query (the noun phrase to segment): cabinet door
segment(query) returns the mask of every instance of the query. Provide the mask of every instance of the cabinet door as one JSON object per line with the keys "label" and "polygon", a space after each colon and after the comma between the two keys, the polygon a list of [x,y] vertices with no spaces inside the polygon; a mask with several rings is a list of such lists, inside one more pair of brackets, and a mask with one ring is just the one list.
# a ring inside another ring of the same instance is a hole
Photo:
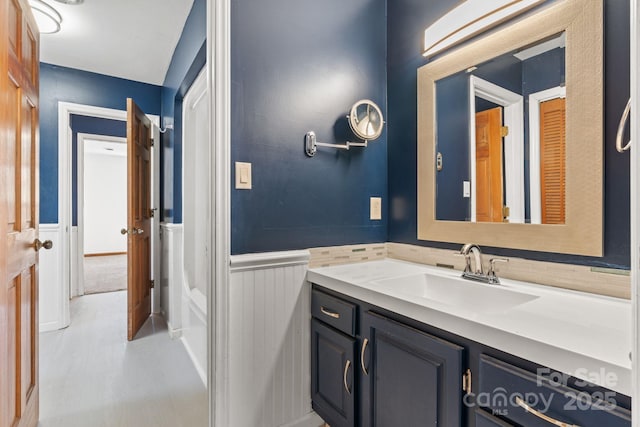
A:
{"label": "cabinet door", "polygon": [[462,368],[463,348],[423,332],[368,311],[363,316],[361,324],[362,344],[360,351],[361,365],[361,418],[363,427],[408,427],[417,426],[457,427],[461,425],[462,385]]}
{"label": "cabinet door", "polygon": [[314,410],[329,424],[333,427],[353,427],[355,423],[355,402],[354,395],[355,373],[354,357],[355,351],[355,339],[345,335],[317,320],[312,318],[312,377],[311,381],[312,391],[312,402]]}

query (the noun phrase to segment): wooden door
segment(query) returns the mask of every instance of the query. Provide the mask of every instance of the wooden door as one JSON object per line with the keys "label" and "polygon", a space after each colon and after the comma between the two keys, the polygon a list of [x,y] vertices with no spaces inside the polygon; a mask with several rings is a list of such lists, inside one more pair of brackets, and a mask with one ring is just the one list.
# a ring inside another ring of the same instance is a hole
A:
{"label": "wooden door", "polygon": [[502,107],[497,107],[476,114],[476,222],[503,222],[503,156],[501,131],[502,123]]}
{"label": "wooden door", "polygon": [[361,427],[421,427],[425,426],[458,427],[462,426],[462,365],[464,348],[387,318],[372,312],[365,312],[361,318],[361,330],[363,342],[359,357],[362,364],[359,369],[361,381]]}
{"label": "wooden door", "polygon": [[0,9],[0,234],[0,344],[0,426],[29,427],[37,425],[39,406],[38,363],[38,251],[41,246],[37,245],[39,213],[38,193],[39,173],[38,155],[39,33],[26,0],[0,0]]}
{"label": "wooden door", "polygon": [[132,340],[150,315],[151,309],[151,219],[152,213],[150,204],[151,186],[151,147],[152,143],[151,122],[141,109],[129,98],[127,102],[127,141],[128,149],[127,153],[128,171],[128,227],[125,231],[128,235],[128,340]]}
{"label": "wooden door", "polygon": [[541,224],[565,224],[565,184],[566,180],[565,163],[565,137],[566,131],[565,108],[565,98],[559,98],[540,103],[540,156],[541,214]]}

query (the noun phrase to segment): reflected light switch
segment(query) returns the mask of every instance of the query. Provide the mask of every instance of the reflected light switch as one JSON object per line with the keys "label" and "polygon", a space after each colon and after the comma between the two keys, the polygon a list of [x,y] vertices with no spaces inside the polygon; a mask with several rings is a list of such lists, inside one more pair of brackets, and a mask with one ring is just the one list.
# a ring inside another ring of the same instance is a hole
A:
{"label": "reflected light switch", "polygon": [[251,163],[237,162],[235,163],[236,167],[235,173],[236,181],[236,189],[252,189],[251,168]]}
{"label": "reflected light switch", "polygon": [[466,198],[470,198],[470,189],[471,191],[470,185],[470,181],[463,181],[463,197]]}

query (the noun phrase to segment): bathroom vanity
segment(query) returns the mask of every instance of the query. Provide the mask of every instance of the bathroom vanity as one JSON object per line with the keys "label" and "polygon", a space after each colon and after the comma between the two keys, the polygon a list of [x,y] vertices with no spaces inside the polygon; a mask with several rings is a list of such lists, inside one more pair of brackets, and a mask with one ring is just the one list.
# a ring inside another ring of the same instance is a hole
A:
{"label": "bathroom vanity", "polygon": [[309,269],[307,279],[313,285],[311,313],[312,369],[312,397],[314,410],[331,426],[542,426],[630,426],[631,363],[630,302],[503,279],[500,285],[489,285],[462,279],[458,271],[387,259],[357,264]]}

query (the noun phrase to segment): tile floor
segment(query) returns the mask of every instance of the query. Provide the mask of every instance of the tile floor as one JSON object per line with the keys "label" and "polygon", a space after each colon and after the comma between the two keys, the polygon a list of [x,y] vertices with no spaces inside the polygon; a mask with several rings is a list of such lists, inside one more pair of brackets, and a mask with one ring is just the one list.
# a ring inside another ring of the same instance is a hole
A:
{"label": "tile floor", "polygon": [[168,337],[165,321],[156,315],[149,319],[134,341],[126,342],[126,291],[82,296],[71,301],[71,325],[67,329],[40,334],[40,427],[205,427],[207,423],[207,392],[181,342]]}

